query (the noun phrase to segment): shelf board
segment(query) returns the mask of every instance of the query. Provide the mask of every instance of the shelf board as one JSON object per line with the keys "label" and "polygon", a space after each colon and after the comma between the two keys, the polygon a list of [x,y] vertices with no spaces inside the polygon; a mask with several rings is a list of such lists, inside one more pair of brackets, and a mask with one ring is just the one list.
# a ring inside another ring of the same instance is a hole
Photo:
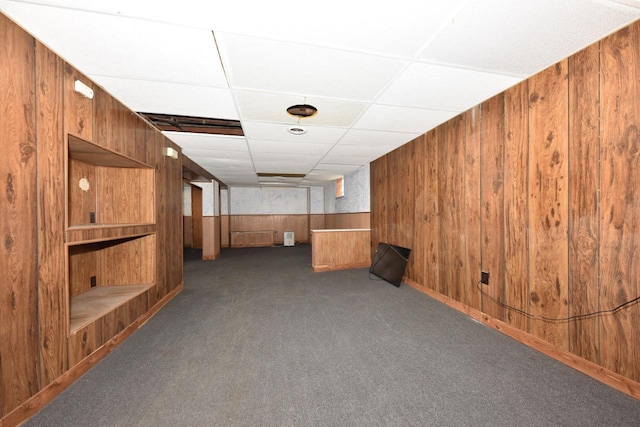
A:
{"label": "shelf board", "polygon": [[69,134],[68,139],[68,152],[70,158],[98,166],[126,168],[151,168],[151,166],[129,157],[109,150]]}
{"label": "shelf board", "polygon": [[88,325],[121,306],[151,288],[155,284],[137,284],[135,285],[105,286],[96,287],[86,292],[71,298],[70,310],[71,314],[70,319],[70,335]]}
{"label": "shelf board", "polygon": [[156,232],[156,224],[142,223],[144,224],[96,224],[72,226],[68,227],[66,231],[66,240],[69,245],[73,245],[121,239],[131,237],[136,237],[151,234]]}

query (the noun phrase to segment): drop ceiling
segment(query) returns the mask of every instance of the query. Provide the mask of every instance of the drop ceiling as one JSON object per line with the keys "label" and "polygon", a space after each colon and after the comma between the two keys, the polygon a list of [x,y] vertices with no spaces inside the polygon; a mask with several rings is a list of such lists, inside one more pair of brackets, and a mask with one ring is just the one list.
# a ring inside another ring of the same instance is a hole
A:
{"label": "drop ceiling", "polygon": [[[240,121],[244,136],[217,135],[164,131],[165,135],[180,145],[184,153],[227,185],[317,185],[354,171],[430,129],[626,25],[640,17],[640,0],[398,0],[391,2],[327,0],[321,2],[168,0],[138,1],[35,0],[27,1],[0,1],[0,10],[134,111]],[[285,112],[290,105],[308,103],[318,108],[316,116],[299,119]],[[295,136],[286,130],[293,125],[305,127],[307,133]]]}

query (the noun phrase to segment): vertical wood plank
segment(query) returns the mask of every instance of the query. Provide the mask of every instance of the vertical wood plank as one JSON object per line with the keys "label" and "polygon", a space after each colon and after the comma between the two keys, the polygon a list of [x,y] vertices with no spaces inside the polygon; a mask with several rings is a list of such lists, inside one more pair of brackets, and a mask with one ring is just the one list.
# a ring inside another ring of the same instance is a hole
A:
{"label": "vertical wood plank", "polygon": [[[599,95],[599,44],[597,43],[569,58],[569,109],[570,113],[569,132],[569,228],[570,232],[569,249],[569,315],[573,316],[599,311],[598,279],[599,213],[599,106],[600,102]],[[570,323],[569,351],[599,364],[599,334],[597,318],[587,318]]]}
{"label": "vertical wood plank", "polygon": [[[529,163],[528,142],[528,85],[526,81],[504,92],[505,118],[504,194],[505,248],[505,301],[507,305],[528,313],[529,294],[528,289],[529,280],[528,231],[528,167]],[[524,331],[528,330],[528,317],[508,309],[505,313],[505,322]]]}
{"label": "vertical wood plank", "polygon": [[203,248],[203,222],[202,207],[202,189],[196,186],[191,185],[192,196],[191,200],[192,210],[192,217],[193,239],[193,248]]}
{"label": "vertical wood plank", "polygon": [[451,253],[450,231],[448,221],[448,205],[451,199],[447,193],[447,178],[449,158],[450,152],[447,146],[447,122],[435,129],[435,134],[437,139],[436,156],[438,166],[437,173],[437,190],[436,192],[438,200],[438,215],[437,219],[438,223],[438,261],[439,281],[436,290],[443,295],[450,296],[450,285],[451,275],[449,270]]}
{"label": "vertical wood plank", "polygon": [[[640,274],[640,264],[638,260],[638,238],[640,231],[640,149],[640,23],[636,23],[603,40],[601,46],[601,99],[602,103],[600,180],[601,188],[601,203],[600,222],[601,238],[600,261],[601,281],[600,307],[607,310],[638,296],[638,278]],[[600,348],[602,365],[636,381],[640,380],[640,365],[638,361],[638,350],[640,346],[640,305],[636,304],[611,316],[602,317],[600,323],[601,343]]]}
{"label": "vertical wood plank", "polygon": [[[414,228],[415,202],[414,196],[415,192],[415,144],[408,143],[400,147],[397,151],[399,156],[402,160],[398,165],[396,187],[395,197],[398,204],[398,215],[397,237],[398,241],[397,245],[411,249],[414,247],[414,236],[415,232]],[[415,258],[410,255],[405,271],[405,275],[411,276],[415,276],[416,262]]]}
{"label": "vertical wood plank", "polygon": [[439,254],[438,256],[440,236],[439,222],[438,170],[438,139],[435,131],[431,131],[424,135],[425,145],[425,192],[426,196],[425,203],[425,213],[424,218],[425,234],[424,238],[426,242],[424,259],[425,267],[424,265],[425,286],[436,291],[439,286]]}
{"label": "vertical wood plank", "polygon": [[[96,167],[77,160],[69,159],[68,164],[68,185],[67,189],[68,205],[68,225],[70,226],[90,224],[90,213],[94,211],[96,223],[101,221],[97,206],[97,191],[98,187],[96,177]],[[81,187],[80,182],[83,179],[89,182],[89,188]]]}
{"label": "vertical wood plank", "polygon": [[63,113],[63,84],[64,66],[63,61],[38,41],[36,47],[37,150],[38,250],[38,267],[39,271],[38,292],[38,308],[42,385],[48,385],[68,369],[67,358],[67,290],[65,284],[65,256],[64,235],[65,191],[64,160]]}
{"label": "vertical wood plank", "polygon": [[408,277],[421,286],[425,286],[425,276],[424,272],[425,264],[425,247],[428,243],[425,224],[425,208],[427,196],[426,191],[426,175],[425,144],[424,135],[413,140],[415,157],[414,158],[415,167],[414,177],[415,181],[414,206],[414,242],[411,254],[413,261],[412,275]]}
{"label": "vertical wood plank", "polygon": [[107,148],[112,148],[110,144],[110,126],[111,126],[109,113],[110,105],[110,96],[97,85],[94,89],[93,130],[93,137],[92,141],[97,145]]}
{"label": "vertical wood plank", "polygon": [[480,278],[481,262],[481,237],[480,232],[481,216],[480,193],[480,161],[481,157],[480,144],[481,108],[477,106],[465,113],[465,145],[464,149],[465,155],[464,176],[465,224],[466,228],[464,232],[465,238],[465,281],[467,288],[467,297],[466,304],[473,308],[480,310],[480,294],[477,284]]}
{"label": "vertical wood plank", "polygon": [[36,179],[35,84],[35,40],[0,13],[0,39],[5,44],[0,51],[0,135],[4,151],[0,159],[0,179],[2,183],[0,210],[0,234],[2,241],[0,248],[0,323],[3,337],[0,341],[0,417],[5,415],[39,390],[40,386],[38,347],[37,300],[37,277],[36,264],[32,261],[37,257],[36,202],[37,204]]}
{"label": "vertical wood plank", "polygon": [[88,245],[70,246],[68,250],[68,289],[69,297],[75,296],[90,290],[90,280],[91,276],[95,276],[98,281],[102,280],[98,276],[97,252],[99,248],[97,243]]}
{"label": "vertical wood plank", "polygon": [[370,167],[372,195],[371,203],[372,211],[372,256],[376,249],[379,242],[388,242],[388,231],[389,225],[387,197],[389,190],[389,183],[387,171],[387,155],[373,162]]}
{"label": "vertical wood plank", "polygon": [[98,332],[96,326],[96,322],[94,322],[77,331],[69,337],[69,366],[72,367],[89,355],[99,347],[98,340]]}
{"label": "vertical wood plank", "polygon": [[465,128],[464,115],[458,115],[439,128],[442,130],[438,147],[439,174],[440,232],[440,245],[439,249],[440,263],[440,289],[442,293],[458,301],[464,302],[466,298],[465,289],[465,271],[463,263],[464,255],[464,227],[463,223],[464,213],[464,132]]}
{"label": "vertical wood plank", "polygon": [[[529,112],[530,158],[529,179],[530,197],[529,201],[530,223],[530,309],[532,314],[553,318],[565,318],[568,314],[568,181],[568,98],[567,59],[534,76],[529,81]],[[563,349],[568,349],[568,322],[554,323],[532,318],[530,322],[531,333]]]}
{"label": "vertical wood plank", "polygon": [[[481,167],[482,172],[481,181],[481,204],[482,208],[481,225],[481,254],[482,270],[490,272],[490,281],[489,286],[483,286],[483,291],[499,302],[504,303],[504,211],[504,147],[505,143],[504,126],[504,94],[500,94],[481,104],[482,113],[481,125],[482,133],[481,148],[482,152]],[[482,311],[497,319],[504,320],[504,309],[499,305],[484,296],[482,302]]]}
{"label": "vertical wood plank", "polygon": [[93,100],[87,98],[75,91],[75,81],[78,80],[93,89],[95,89],[93,82],[69,64],[65,63],[64,84],[64,136],[71,134],[86,140],[92,140],[93,132]]}

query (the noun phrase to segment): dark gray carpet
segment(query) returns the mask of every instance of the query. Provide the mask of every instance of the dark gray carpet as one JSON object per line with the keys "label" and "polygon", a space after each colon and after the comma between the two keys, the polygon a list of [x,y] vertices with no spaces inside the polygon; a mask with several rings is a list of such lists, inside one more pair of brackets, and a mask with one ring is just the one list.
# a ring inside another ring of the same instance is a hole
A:
{"label": "dark gray carpet", "polygon": [[224,250],[218,261],[199,261],[199,252],[185,252],[185,290],[123,344],[30,420],[28,426],[509,426],[640,426],[640,402],[616,391],[498,333],[404,285],[397,288],[385,282],[369,280],[367,269],[320,273],[310,271],[311,247],[305,246]]}

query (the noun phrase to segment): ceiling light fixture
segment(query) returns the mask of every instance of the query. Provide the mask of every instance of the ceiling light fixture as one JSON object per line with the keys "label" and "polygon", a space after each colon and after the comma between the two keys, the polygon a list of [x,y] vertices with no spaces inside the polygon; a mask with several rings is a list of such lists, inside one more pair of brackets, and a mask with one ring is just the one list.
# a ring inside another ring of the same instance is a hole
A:
{"label": "ceiling light fixture", "polygon": [[292,126],[288,128],[288,131],[292,134],[297,135],[301,135],[306,133],[308,131],[304,128],[299,126]]}
{"label": "ceiling light fixture", "polygon": [[299,104],[288,107],[286,111],[290,114],[294,116],[304,118],[314,116],[317,112],[317,108],[311,105],[307,104]]}

